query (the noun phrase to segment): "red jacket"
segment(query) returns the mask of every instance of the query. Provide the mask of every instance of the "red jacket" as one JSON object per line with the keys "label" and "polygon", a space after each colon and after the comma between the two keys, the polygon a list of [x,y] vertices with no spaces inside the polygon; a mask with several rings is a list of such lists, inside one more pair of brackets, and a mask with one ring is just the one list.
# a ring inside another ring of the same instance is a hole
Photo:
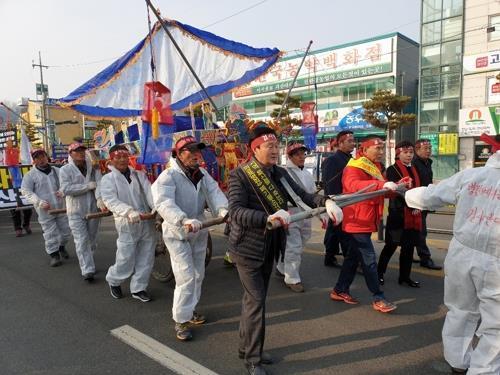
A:
{"label": "red jacket", "polygon": [[[380,196],[351,205],[343,208],[343,217],[342,227],[343,231],[349,233],[369,233],[376,232],[378,224],[383,213],[384,197]],[[348,165],[343,172],[342,182],[344,194],[353,193],[371,184],[376,183],[376,186],[367,191],[373,191],[382,189],[386,181],[376,179],[362,170]]]}

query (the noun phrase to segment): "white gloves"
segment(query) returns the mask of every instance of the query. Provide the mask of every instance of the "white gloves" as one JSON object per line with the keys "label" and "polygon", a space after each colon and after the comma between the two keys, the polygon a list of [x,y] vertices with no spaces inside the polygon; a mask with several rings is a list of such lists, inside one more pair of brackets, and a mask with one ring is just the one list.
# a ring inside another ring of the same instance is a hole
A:
{"label": "white gloves", "polygon": [[[430,206],[426,205],[426,201],[425,197],[425,193],[430,187],[418,187],[413,189],[409,190],[405,193],[405,199],[406,203],[409,207],[421,210],[430,209],[435,208]],[[431,187],[434,185],[428,185]]]}
{"label": "white gloves", "polygon": [[282,209],[280,209],[275,213],[269,216],[267,220],[268,222],[272,222],[274,220],[278,220],[280,221],[282,226],[286,228],[290,223],[290,214],[286,211]]}
{"label": "white gloves", "polygon": [[228,209],[224,208],[220,208],[218,211],[218,217],[224,218],[228,213]]}
{"label": "white gloves", "polygon": [[61,191],[56,191],[55,193],[56,197],[60,199],[64,198],[64,193]]}
{"label": "white gloves", "polygon": [[384,189],[387,189],[393,191],[397,190],[398,186],[397,184],[391,181],[387,181],[383,186]]}
{"label": "white gloves", "polygon": [[95,181],[91,181],[87,183],[87,186],[88,190],[95,190],[97,186],[97,183]]}
{"label": "white gloves", "polygon": [[320,220],[322,229],[326,229],[327,227],[329,218],[327,214],[322,214],[317,218]]}
{"label": "white gloves", "polygon": [[183,220],[183,225],[189,227],[189,232],[195,233],[197,232],[201,229],[202,225],[202,224],[199,220],[195,219],[187,219]]}
{"label": "white gloves", "polygon": [[48,202],[44,200],[40,200],[38,203],[38,207],[43,209],[46,210],[50,209],[50,206],[49,202]]}
{"label": "white gloves", "polygon": [[326,211],[335,226],[341,223],[343,219],[343,213],[341,208],[337,206],[335,202],[333,200],[329,199],[325,201],[325,205]]}
{"label": "white gloves", "polygon": [[140,214],[138,211],[132,210],[127,214],[128,223],[139,223],[140,221]]}
{"label": "white gloves", "polygon": [[107,208],[102,199],[103,198],[98,198],[97,201],[97,207],[102,211],[106,211],[107,209]]}

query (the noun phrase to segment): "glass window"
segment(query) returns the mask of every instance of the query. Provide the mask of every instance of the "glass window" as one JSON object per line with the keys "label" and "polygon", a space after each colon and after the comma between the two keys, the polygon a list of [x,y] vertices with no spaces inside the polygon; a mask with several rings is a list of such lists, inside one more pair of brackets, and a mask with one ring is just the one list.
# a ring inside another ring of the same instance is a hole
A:
{"label": "glass window", "polygon": [[437,20],[441,18],[441,5],[442,0],[424,0],[423,3],[423,18],[422,22],[428,22]]}
{"label": "glass window", "polygon": [[420,119],[420,123],[425,124],[427,124],[438,123],[439,109],[439,104],[436,100],[436,102],[422,102],[421,104]]}
{"label": "glass window", "polygon": [[360,88],[359,86],[353,86],[349,88],[349,101],[357,101],[359,100]]}
{"label": "glass window", "polygon": [[443,18],[452,17],[460,15],[462,15],[463,11],[463,0],[443,0]]}
{"label": "glass window", "polygon": [[366,85],[366,98],[369,99],[371,98],[376,90],[376,86],[375,83],[371,83]]}
{"label": "glass window", "polygon": [[443,65],[452,64],[456,64],[461,63],[461,51],[462,41],[460,40],[450,42],[444,43],[443,42],[441,52],[441,64]]}
{"label": "glass window", "polygon": [[439,121],[440,123],[451,124],[458,123],[459,117],[459,100],[458,99],[454,100],[448,100],[440,102],[440,112]]}
{"label": "glass window", "polygon": [[440,80],[440,76],[438,75],[436,76],[430,76],[422,77],[421,79],[422,95],[421,99],[424,100],[435,99],[439,97]]}
{"label": "glass window", "polygon": [[255,101],[255,113],[259,113],[267,111],[266,110],[266,104],[265,100],[258,100],[260,101]]}
{"label": "glass window", "polygon": [[430,46],[424,47],[422,49],[422,67],[425,67],[435,65],[439,65],[440,63],[440,46],[439,44],[437,45]]}
{"label": "glass window", "polygon": [[444,41],[456,39],[460,39],[462,35],[462,17],[454,17],[456,18],[452,18],[444,20],[443,21],[443,31],[442,40]]}
{"label": "glass window", "polygon": [[438,22],[427,23],[429,24],[424,24],[422,27],[422,44],[433,44],[441,41],[441,21],[436,21]]}
{"label": "glass window", "polygon": [[460,74],[453,73],[455,74],[443,74],[441,77],[441,97],[445,98],[450,97],[458,97],[460,93]]}
{"label": "glass window", "polygon": [[424,76],[437,75],[441,72],[440,71],[439,67],[433,67],[435,68],[430,68],[422,69],[421,75]]}
{"label": "glass window", "polygon": [[459,63],[458,65],[444,66],[441,67],[441,72],[444,73],[460,72],[461,70],[461,66]]}
{"label": "glass window", "polygon": [[343,87],[345,88],[342,88],[342,101],[344,102],[348,102],[349,100],[349,91],[347,87]]}
{"label": "glass window", "polygon": [[493,26],[495,27],[495,31],[488,33],[488,40],[491,41],[500,40],[500,14],[496,14],[498,15],[491,15],[489,18],[489,27]]}

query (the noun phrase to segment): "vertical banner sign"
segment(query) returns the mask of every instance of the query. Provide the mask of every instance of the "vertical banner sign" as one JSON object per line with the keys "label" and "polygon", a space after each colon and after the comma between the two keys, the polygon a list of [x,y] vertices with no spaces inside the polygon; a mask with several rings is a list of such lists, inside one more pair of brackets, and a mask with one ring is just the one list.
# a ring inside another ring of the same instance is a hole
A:
{"label": "vertical banner sign", "polygon": [[439,147],[438,154],[441,155],[454,155],[458,154],[458,134],[456,133],[445,133],[443,134],[439,134]]}

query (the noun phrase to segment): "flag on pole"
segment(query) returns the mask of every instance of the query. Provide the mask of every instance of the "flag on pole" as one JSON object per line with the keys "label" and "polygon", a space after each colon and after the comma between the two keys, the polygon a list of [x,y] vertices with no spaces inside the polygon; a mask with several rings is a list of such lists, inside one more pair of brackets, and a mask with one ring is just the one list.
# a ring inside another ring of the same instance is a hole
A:
{"label": "flag on pole", "polygon": [[21,164],[26,165],[28,165],[32,164],[31,153],[31,145],[29,139],[26,134],[24,127],[21,126],[21,139],[20,156],[20,160]]}

